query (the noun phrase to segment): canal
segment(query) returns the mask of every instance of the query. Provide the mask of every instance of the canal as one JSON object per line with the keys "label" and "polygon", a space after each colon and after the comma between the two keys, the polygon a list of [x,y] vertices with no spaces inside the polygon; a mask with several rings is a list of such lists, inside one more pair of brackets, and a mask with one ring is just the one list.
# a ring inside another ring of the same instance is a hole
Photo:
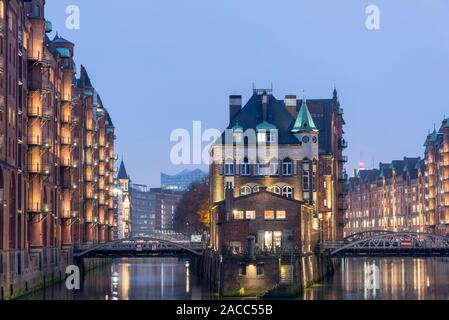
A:
{"label": "canal", "polygon": [[[352,300],[379,299],[442,299],[447,300],[449,296],[449,258],[343,258],[339,268],[333,276],[305,291],[299,299],[312,300],[333,300],[337,299]],[[168,300],[183,299],[188,300],[215,299],[216,295],[201,285],[188,260],[173,258],[147,258],[115,259],[111,265],[99,268],[86,274],[82,282],[82,290],[74,291],[68,291],[63,283],[34,293],[24,298],[30,300],[159,300],[163,299]]]}

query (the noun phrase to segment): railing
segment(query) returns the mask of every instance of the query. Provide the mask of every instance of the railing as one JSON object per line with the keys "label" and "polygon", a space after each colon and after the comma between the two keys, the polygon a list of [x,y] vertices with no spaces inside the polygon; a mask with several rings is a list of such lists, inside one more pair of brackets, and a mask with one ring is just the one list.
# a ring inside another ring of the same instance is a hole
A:
{"label": "railing", "polygon": [[44,165],[40,163],[30,163],[28,164],[27,165],[27,171],[30,173],[48,175],[50,175],[51,171],[51,166],[49,165]]}
{"label": "railing", "polygon": [[341,150],[342,149],[348,148],[348,144],[346,140],[344,139],[340,139],[338,142],[338,146]]}
{"label": "railing", "polygon": [[42,140],[40,136],[30,136],[26,139],[28,140],[28,145],[35,146],[40,146],[42,144]]}
{"label": "railing", "polygon": [[40,202],[32,202],[27,204],[27,211],[31,213],[35,213],[50,212],[51,209],[51,205],[49,204],[43,204]]}
{"label": "railing", "polygon": [[340,160],[339,158],[339,162],[343,163],[347,163],[348,161],[348,156],[342,156]]}

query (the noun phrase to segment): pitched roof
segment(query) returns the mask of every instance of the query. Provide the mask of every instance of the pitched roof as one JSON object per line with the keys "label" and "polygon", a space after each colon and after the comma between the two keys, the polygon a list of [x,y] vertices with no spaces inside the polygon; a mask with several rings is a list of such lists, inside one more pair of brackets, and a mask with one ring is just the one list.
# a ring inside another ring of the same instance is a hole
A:
{"label": "pitched roof", "polygon": [[[262,96],[255,91],[251,97],[242,109],[232,120],[227,129],[232,129],[237,125],[245,131],[249,129],[257,130],[257,128],[262,129],[267,129],[276,128],[278,131],[278,144],[299,144],[299,141],[290,131],[293,125],[294,119],[287,110],[283,102],[278,100],[272,95],[268,93],[268,102],[266,123],[264,123],[262,112]],[[225,133],[224,131],[220,139],[221,143],[225,143]]]}
{"label": "pitched roof", "polygon": [[125,164],[124,166],[124,162],[122,159],[120,166],[119,171],[116,179],[125,180],[129,179],[129,177],[126,171]]}
{"label": "pitched roof", "polygon": [[304,132],[318,132],[318,130],[315,124],[308,108],[306,100],[304,99],[301,107],[299,112],[292,130],[293,133]]}

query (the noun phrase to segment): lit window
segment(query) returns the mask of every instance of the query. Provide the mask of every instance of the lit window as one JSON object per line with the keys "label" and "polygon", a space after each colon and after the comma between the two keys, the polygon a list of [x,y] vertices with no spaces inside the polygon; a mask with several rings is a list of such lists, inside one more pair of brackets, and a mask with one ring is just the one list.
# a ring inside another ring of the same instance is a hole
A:
{"label": "lit window", "polygon": [[248,220],[255,220],[256,218],[256,212],[253,210],[247,210],[245,213],[247,221]]}
{"label": "lit window", "polygon": [[248,186],[245,186],[241,188],[241,195],[243,196],[248,195],[252,193],[252,189]]}
{"label": "lit window", "polygon": [[233,211],[234,219],[235,220],[243,220],[244,218],[244,211],[240,210],[235,210]]}
{"label": "lit window", "polygon": [[281,195],[281,188],[277,186],[275,186],[271,188],[271,192],[276,194]]}
{"label": "lit window", "polygon": [[286,218],[286,211],[284,210],[277,210],[276,213],[276,219],[279,220],[285,220]]}
{"label": "lit window", "polygon": [[259,143],[266,143],[267,141],[267,139],[266,132],[258,132],[257,135],[257,139]]}
{"label": "lit window", "polygon": [[267,220],[274,220],[275,216],[275,214],[274,210],[268,210],[264,211],[264,219]]}

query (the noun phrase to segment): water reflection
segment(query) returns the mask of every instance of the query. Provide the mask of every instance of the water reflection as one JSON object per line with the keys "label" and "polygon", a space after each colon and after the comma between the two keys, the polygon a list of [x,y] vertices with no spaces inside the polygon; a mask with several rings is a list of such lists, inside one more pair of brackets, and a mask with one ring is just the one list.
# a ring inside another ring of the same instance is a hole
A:
{"label": "water reflection", "polygon": [[211,297],[208,290],[202,287],[191,266],[190,262],[173,258],[135,258],[131,259],[117,259],[111,265],[91,271],[83,278],[81,291],[68,291],[63,283],[51,288],[37,292],[24,299],[72,300],[163,300],[186,299],[198,300]]}
{"label": "water reflection", "polygon": [[[430,299],[447,300],[449,296],[449,258],[347,258],[341,260],[341,266],[332,277],[304,292],[302,299],[311,300],[359,300],[380,299],[384,300],[423,299]],[[176,299],[195,300],[216,298],[208,289],[202,286],[190,261],[173,258],[136,258],[132,259],[117,259],[110,265],[87,273],[82,282],[82,290],[74,291],[67,290],[64,283],[51,288],[37,292],[25,298],[32,300],[150,300],[172,300]]]}
{"label": "water reflection", "polygon": [[449,260],[445,258],[346,258],[341,260],[341,267],[332,278],[328,279],[321,284],[305,291],[303,298],[307,300],[315,300],[319,299],[332,300],[338,299],[351,300],[367,300],[371,299],[392,300],[425,300],[430,299],[445,300],[449,299]]}

